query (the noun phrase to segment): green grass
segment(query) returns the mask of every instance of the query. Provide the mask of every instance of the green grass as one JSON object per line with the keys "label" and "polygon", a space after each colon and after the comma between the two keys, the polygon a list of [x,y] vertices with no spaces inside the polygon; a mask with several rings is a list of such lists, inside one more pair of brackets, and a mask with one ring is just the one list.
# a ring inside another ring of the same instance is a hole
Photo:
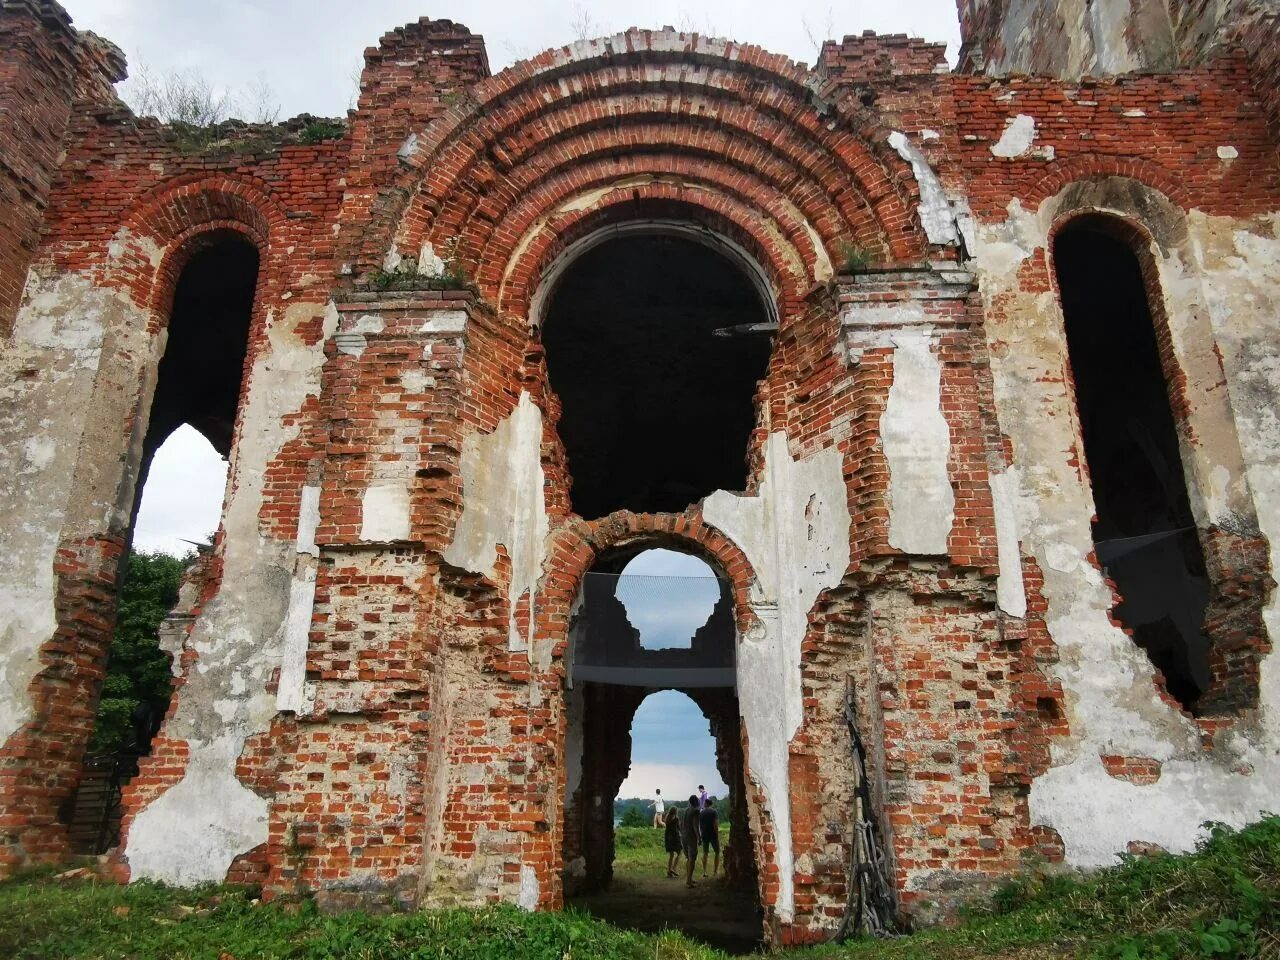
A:
{"label": "green grass", "polygon": [[[47,871],[0,884],[0,957],[30,960],[57,958],[161,958],[168,960],[275,960],[391,960],[723,960],[724,955],[671,934],[652,936],[619,930],[575,912],[529,915],[507,906],[473,911],[437,911],[375,917],[355,912],[327,918],[308,905],[258,905],[247,891],[224,888],[175,890],[141,882],[127,887],[86,881],[59,882]],[[970,917],[957,929],[934,930],[888,942],[860,942],[788,952],[787,960],[828,960],[832,958],[891,960],[1090,957],[1117,960],[1239,960],[1280,956],[1280,818],[1271,817],[1241,832],[1218,828],[1200,851],[1186,856],[1133,859],[1084,879],[1032,877],[1004,887],[988,912]],[[633,828],[619,834],[619,857],[652,858],[661,848],[660,831]]]}
{"label": "green grass", "polygon": [[[652,869],[659,872],[665,869],[667,858],[664,843],[664,830],[651,827],[617,827],[615,831],[615,870],[621,869],[632,870]],[[720,839],[722,852],[728,841],[729,827],[725,824],[720,824]]]}

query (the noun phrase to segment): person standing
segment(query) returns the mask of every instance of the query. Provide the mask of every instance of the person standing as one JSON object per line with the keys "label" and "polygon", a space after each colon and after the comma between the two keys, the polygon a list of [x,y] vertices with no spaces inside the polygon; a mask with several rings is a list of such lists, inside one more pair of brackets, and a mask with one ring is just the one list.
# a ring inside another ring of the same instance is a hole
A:
{"label": "person standing", "polygon": [[698,787],[698,791],[699,809],[705,809],[708,803],[708,795],[705,786],[700,784]]}
{"label": "person standing", "polygon": [[712,871],[712,878],[718,874],[720,855],[719,828],[718,815],[714,805],[716,797],[712,796],[708,798],[699,814],[702,852],[702,877],[707,878],[707,861],[709,852],[714,849],[714,865]]}
{"label": "person standing", "polygon": [[654,813],[653,820],[653,827],[660,828],[664,825],[665,803],[661,795],[661,789],[655,789],[656,798],[652,805]]}
{"label": "person standing", "polygon": [[668,855],[667,866],[667,877],[672,878],[679,877],[676,869],[682,848],[681,831],[678,812],[674,806],[667,811],[665,819],[665,826],[664,847]]}
{"label": "person standing", "polygon": [[690,795],[688,805],[681,818],[681,834],[683,851],[687,859],[686,874],[686,886],[691,889],[694,885],[693,874],[697,859],[700,836],[700,821],[699,798],[695,795]]}

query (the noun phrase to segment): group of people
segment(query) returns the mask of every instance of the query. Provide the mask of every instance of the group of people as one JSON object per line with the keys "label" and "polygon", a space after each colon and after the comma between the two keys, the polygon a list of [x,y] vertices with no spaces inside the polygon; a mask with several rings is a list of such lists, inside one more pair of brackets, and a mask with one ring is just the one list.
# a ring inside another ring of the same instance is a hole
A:
{"label": "group of people", "polygon": [[691,795],[683,812],[674,805],[668,808],[659,789],[655,791],[657,797],[653,803],[655,827],[665,827],[665,849],[668,855],[667,878],[679,877],[677,866],[682,853],[686,860],[686,887],[694,887],[693,876],[697,862],[699,846],[702,851],[702,878],[708,878],[707,865],[709,854],[715,852],[711,877],[718,873],[720,857],[719,827],[718,816],[714,806],[715,797],[707,794],[705,786],[700,784],[697,794]]}

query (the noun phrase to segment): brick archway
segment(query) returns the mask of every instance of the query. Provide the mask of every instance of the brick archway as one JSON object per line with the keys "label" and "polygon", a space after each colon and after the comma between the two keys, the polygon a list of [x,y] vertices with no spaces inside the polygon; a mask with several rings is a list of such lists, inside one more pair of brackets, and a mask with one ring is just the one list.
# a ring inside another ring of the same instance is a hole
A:
{"label": "brick archway", "polygon": [[826,100],[816,94],[809,71],[788,59],[724,41],[666,31],[630,31],[625,34],[547,52],[482,81],[406,144],[401,159],[404,169],[386,189],[362,248],[362,268],[372,268],[390,246],[413,259],[428,245],[435,254],[446,248],[476,274],[481,293],[492,302],[519,302],[501,294],[513,276],[526,287],[537,279],[523,268],[526,250],[545,229],[559,234],[564,222],[592,212],[612,192],[640,200],[664,193],[699,196],[698,206],[752,212],[754,235],[778,243],[777,273],[803,273],[811,283],[829,280],[845,245],[863,248],[885,263],[920,262],[931,252],[918,212],[920,189],[910,165],[889,144],[890,131],[850,93]]}
{"label": "brick archway", "polygon": [[[1208,651],[1209,685],[1195,704],[1195,715],[1211,718],[1235,716],[1257,704],[1259,698],[1261,661],[1272,651],[1262,617],[1272,583],[1268,552],[1248,489],[1238,489],[1225,498],[1230,506],[1213,513],[1213,470],[1225,468],[1229,476],[1246,477],[1241,445],[1224,390],[1193,389],[1191,385],[1225,386],[1226,378],[1210,317],[1193,303],[1178,303],[1170,289],[1170,278],[1163,267],[1165,259],[1182,264],[1179,270],[1194,270],[1195,256],[1190,250],[1185,214],[1169,195],[1147,182],[1124,175],[1106,175],[1114,164],[1101,164],[1101,175],[1070,181],[1043,202],[1051,220],[1041,265],[1061,314],[1062,292],[1054,260],[1056,240],[1066,230],[1083,226],[1113,239],[1132,253],[1144,286],[1160,367],[1179,440],[1183,481],[1192,500],[1197,539],[1203,552],[1210,592],[1203,630],[1211,642]],[[1065,354],[1066,387],[1073,409],[1077,404],[1077,386]],[[1157,688],[1162,698],[1175,709],[1184,708],[1168,692],[1166,678],[1157,674]],[[1117,607],[1124,600],[1114,581],[1107,579]],[[1149,169],[1138,160],[1120,166],[1120,170]],[[1077,413],[1076,431],[1084,438]]]}
{"label": "brick archway", "polygon": [[[551,641],[556,668],[563,678],[569,656],[568,630],[584,577],[608,553],[667,548],[696,556],[729,581],[734,601],[735,640],[739,642],[757,620],[750,604],[756,575],[745,554],[732,540],[702,518],[699,506],[680,514],[641,514],[618,512],[593,521],[575,520],[560,530],[551,547],[539,593],[537,624],[539,638]],[[777,873],[771,861],[772,831],[769,818],[763,814],[763,798],[748,774],[750,749],[734,689],[679,690],[691,699],[711,722],[717,746],[717,766],[730,789],[732,827],[738,840],[732,854],[726,849],[726,869],[732,866],[733,881],[762,899],[769,886],[761,881]],[[563,803],[555,845],[558,871],[566,869],[565,852],[571,844],[590,883],[611,875],[612,826],[601,821],[608,844],[593,851],[584,831],[590,812],[573,806],[575,790],[567,775],[571,708],[567,694],[561,712],[558,753],[563,758],[558,789]],[[655,689],[602,686],[581,706],[587,713],[578,717],[584,728],[605,723],[615,752],[617,742],[627,739],[636,709]],[[607,769],[594,771],[606,790],[616,789],[625,773],[614,756]],[[584,752],[579,773],[583,789],[592,782],[590,738],[583,729]]]}
{"label": "brick archway", "polygon": [[[121,570],[129,545],[134,511],[120,505],[136,503],[143,458],[141,437],[145,434],[155,379],[145,368],[161,359],[142,352],[140,357],[120,351],[105,358],[98,377],[104,384],[137,383],[136,393],[114,390],[104,402],[121,403],[119,447],[82,448],[75,476],[108,474],[114,499],[99,527],[60,540],[55,575],[55,630],[39,651],[39,666],[29,685],[30,717],[0,748],[7,767],[0,784],[0,796],[9,815],[19,821],[0,851],[0,870],[10,864],[61,860],[69,851],[65,821],[78,784],[111,642]],[[138,199],[118,229],[96,274],[102,285],[120,289],[146,314],[145,340],[152,345],[168,324],[178,281],[187,263],[212,237],[236,234],[257,250],[259,261],[258,282],[249,321],[249,354],[251,363],[254,343],[264,339],[266,306],[278,286],[279,266],[271,263],[268,251],[287,223],[283,210],[260,185],[232,175],[198,175],[170,180]],[[46,749],[52,741],[61,744],[57,752]]]}

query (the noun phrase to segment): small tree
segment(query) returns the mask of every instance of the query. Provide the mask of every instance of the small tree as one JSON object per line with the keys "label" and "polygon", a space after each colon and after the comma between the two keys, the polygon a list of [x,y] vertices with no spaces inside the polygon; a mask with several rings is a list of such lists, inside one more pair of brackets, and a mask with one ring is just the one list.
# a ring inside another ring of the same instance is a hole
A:
{"label": "small tree", "polygon": [[628,827],[643,827],[648,826],[651,822],[651,818],[647,818],[640,808],[633,804],[626,807],[621,818],[621,826]]}
{"label": "small tree", "polygon": [[181,574],[191,557],[180,558],[161,553],[134,552],[129,555],[120,594],[117,623],[111,646],[107,669],[89,748],[91,752],[111,752],[129,744],[132,736],[136,709],[144,702],[161,711],[167,708],[172,692],[171,658],[159,648],[158,632],[160,625],[177,601]]}

